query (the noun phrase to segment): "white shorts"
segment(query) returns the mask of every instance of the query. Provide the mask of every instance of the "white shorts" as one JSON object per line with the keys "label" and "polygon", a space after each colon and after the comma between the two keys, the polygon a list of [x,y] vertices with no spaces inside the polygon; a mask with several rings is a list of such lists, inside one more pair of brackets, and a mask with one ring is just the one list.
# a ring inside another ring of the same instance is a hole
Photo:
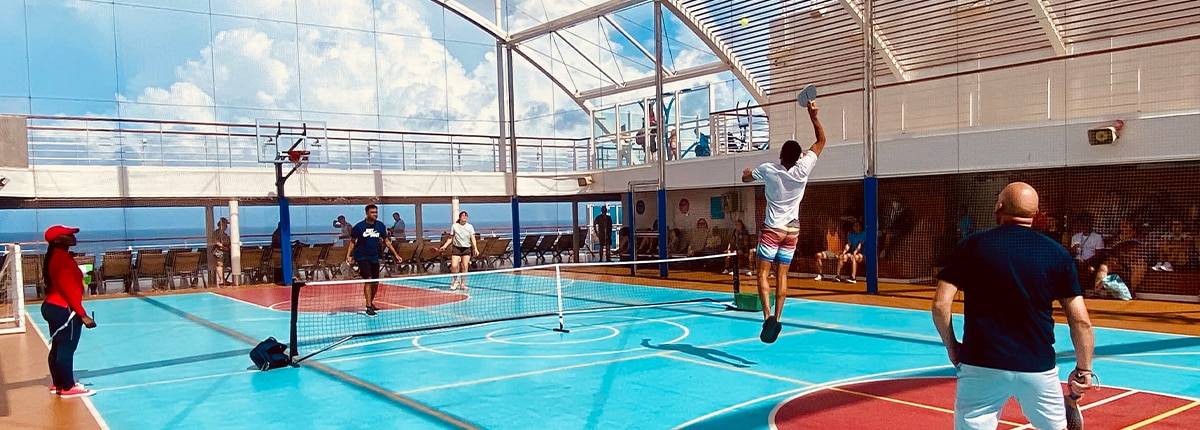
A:
{"label": "white shorts", "polygon": [[993,430],[997,428],[1000,414],[1009,397],[1015,397],[1026,417],[1034,427],[1040,430],[1061,430],[1066,428],[1066,412],[1057,367],[1045,372],[1018,372],[959,364],[955,405],[955,430],[978,429]]}

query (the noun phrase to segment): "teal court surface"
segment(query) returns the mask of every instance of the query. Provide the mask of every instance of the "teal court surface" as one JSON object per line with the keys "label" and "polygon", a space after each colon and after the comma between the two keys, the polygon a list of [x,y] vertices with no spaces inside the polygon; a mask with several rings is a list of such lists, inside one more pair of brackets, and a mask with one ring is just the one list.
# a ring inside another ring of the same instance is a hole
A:
{"label": "teal court surface", "polygon": [[[103,422],[111,429],[393,428],[404,429],[480,428],[485,429],[673,429],[952,428],[953,373],[927,312],[791,298],[785,310],[783,333],[774,345],[758,341],[762,314],[729,310],[722,304],[705,302],[565,315],[566,333],[557,332],[557,316],[520,319],[417,333],[353,338],[294,367],[261,372],[253,369],[247,353],[257,341],[273,336],[287,342],[290,315],[279,301],[266,305],[245,298],[245,290],[88,301],[100,327],[85,332],[76,357],[77,378],[99,392],[91,398]],[[1104,388],[1089,394],[1082,402],[1087,428],[1195,428],[1200,419],[1200,338],[1113,329],[1097,328],[1096,369]],[[429,300],[380,308],[380,322],[390,313],[438,312],[440,306],[457,315],[486,307],[487,288],[474,288],[449,300]],[[615,294],[644,288],[656,290],[660,300],[729,296],[723,293],[626,286]],[[1067,328],[1059,325],[1056,344],[1063,376],[1075,365]],[[1007,406],[1000,429],[1029,428],[1015,403]],[[370,319],[347,308],[318,310],[341,318]],[[261,290],[269,303],[279,293],[269,288]]]}

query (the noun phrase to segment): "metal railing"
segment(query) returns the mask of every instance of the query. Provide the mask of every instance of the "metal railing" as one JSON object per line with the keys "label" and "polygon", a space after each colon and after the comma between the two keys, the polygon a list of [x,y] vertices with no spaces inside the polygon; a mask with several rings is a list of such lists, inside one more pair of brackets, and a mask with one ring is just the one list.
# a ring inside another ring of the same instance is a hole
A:
{"label": "metal railing", "polygon": [[[32,165],[172,166],[232,168],[237,167],[260,167],[254,124],[79,117],[27,116],[29,160]],[[348,170],[464,171],[494,172],[503,170],[499,136],[491,135],[328,128],[326,147],[329,162],[320,168]],[[518,170],[525,172],[559,172],[587,169],[589,155],[588,138],[517,137]]]}

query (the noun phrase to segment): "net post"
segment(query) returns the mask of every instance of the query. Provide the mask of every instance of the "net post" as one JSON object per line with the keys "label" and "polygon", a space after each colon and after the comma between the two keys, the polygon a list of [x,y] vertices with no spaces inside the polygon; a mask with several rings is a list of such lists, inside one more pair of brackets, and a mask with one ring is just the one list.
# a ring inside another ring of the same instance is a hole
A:
{"label": "net post", "polygon": [[559,327],[553,331],[564,333],[569,333],[569,330],[565,329],[563,308],[562,291],[562,285],[561,264],[555,264],[556,295],[557,297],[558,311]]}
{"label": "net post", "polygon": [[302,280],[292,284],[291,288],[290,303],[290,333],[289,348],[293,366],[298,367],[299,363],[298,338],[298,323],[300,290],[306,283]]}
{"label": "net post", "polygon": [[740,246],[735,251],[734,262],[733,285],[733,291],[735,295],[740,293],[740,271],[741,267],[740,265],[741,253]]}

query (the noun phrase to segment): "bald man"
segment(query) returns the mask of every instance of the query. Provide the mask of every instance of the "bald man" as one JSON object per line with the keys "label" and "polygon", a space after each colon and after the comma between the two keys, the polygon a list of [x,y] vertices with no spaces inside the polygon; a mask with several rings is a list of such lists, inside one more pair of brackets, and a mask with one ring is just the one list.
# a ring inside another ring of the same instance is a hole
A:
{"label": "bald man", "polygon": [[[995,429],[1003,406],[1009,397],[1015,397],[1032,425],[1042,430],[1062,430],[1068,424],[1054,348],[1053,302],[1058,301],[1066,313],[1076,358],[1076,367],[1069,375],[1069,397],[1076,401],[1092,384],[1092,360],[1094,337],[1072,259],[1063,246],[1030,228],[1038,207],[1038,193],[1028,184],[1014,181],[1000,193],[994,209],[998,227],[969,236],[957,245],[948,264],[939,273],[939,281],[932,308],[933,319],[950,359],[958,370],[955,415],[955,429]],[[952,306],[958,290],[964,291],[963,342],[958,341],[952,323]]]}

